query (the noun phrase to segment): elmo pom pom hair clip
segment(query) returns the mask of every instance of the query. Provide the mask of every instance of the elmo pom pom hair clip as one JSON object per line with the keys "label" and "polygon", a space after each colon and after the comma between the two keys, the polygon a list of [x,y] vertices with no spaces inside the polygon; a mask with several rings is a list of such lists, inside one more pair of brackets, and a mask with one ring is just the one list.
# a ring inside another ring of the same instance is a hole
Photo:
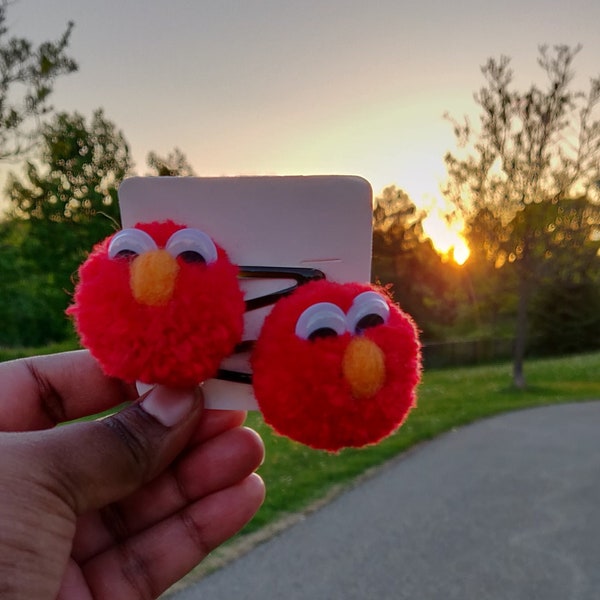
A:
{"label": "elmo pom pom hair clip", "polygon": [[415,394],[421,371],[421,357],[417,329],[411,318],[393,303],[384,289],[362,282],[370,278],[372,231],[372,189],[362,178],[342,176],[199,178],[189,177],[128,178],[119,188],[119,206],[125,228],[97,245],[80,268],[73,304],[69,310],[81,340],[108,375],[127,381],[180,387],[204,384],[205,407],[216,409],[261,410],[265,420],[276,432],[311,447],[331,451],[374,444],[398,429],[415,405]]}
{"label": "elmo pom pom hair clip", "polygon": [[308,283],[300,287],[288,297],[278,301],[266,319],[252,357],[254,391],[265,421],[281,434],[315,448],[336,451],[344,447],[357,447],[378,442],[400,426],[415,402],[415,389],[420,377],[420,349],[416,328],[411,318],[391,302],[384,291],[367,284],[350,283],[340,284],[322,280]]}
{"label": "elmo pom pom hair clip", "polygon": [[193,386],[214,375],[222,359],[231,353],[241,338],[243,327],[244,299],[237,280],[238,269],[230,261],[226,253],[204,232],[168,221],[141,224],[118,232],[97,245],[80,268],[73,304],[67,311],[73,318],[82,343],[99,362],[106,374],[131,382],[177,386]]}

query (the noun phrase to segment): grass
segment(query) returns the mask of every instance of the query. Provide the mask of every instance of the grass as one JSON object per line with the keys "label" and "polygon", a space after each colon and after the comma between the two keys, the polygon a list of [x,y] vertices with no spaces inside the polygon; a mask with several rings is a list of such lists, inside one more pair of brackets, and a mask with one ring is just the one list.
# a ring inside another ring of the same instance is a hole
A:
{"label": "grass", "polygon": [[51,354],[73,350],[80,348],[77,342],[68,340],[70,341],[59,342],[36,348],[4,348],[0,347],[0,362],[7,361],[30,356]]}
{"label": "grass", "polygon": [[346,485],[366,470],[378,465],[415,445],[451,429],[503,412],[537,406],[583,400],[600,399],[600,353],[553,359],[533,360],[525,364],[529,387],[523,392],[510,386],[511,365],[504,364],[430,371],[425,373],[419,391],[418,406],[399,431],[378,445],[359,450],[349,449],[335,455],[313,450],[274,434],[257,413],[250,413],[247,424],[258,431],[265,441],[267,459],[259,471],[266,483],[268,492],[264,505],[244,533],[250,533],[288,514],[298,512],[329,493],[332,488]]}

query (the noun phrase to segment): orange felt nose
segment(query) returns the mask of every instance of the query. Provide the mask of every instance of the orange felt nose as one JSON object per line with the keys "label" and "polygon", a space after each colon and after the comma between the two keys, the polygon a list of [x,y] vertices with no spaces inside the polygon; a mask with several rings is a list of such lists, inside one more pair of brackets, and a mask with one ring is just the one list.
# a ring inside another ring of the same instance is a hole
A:
{"label": "orange felt nose", "polygon": [[385,382],[386,371],[385,364],[385,355],[379,346],[372,341],[364,337],[356,337],[350,343],[344,353],[342,364],[343,375],[350,386],[353,396],[358,399],[371,397],[379,391]]}
{"label": "orange felt nose", "polygon": [[144,253],[136,257],[131,265],[130,284],[133,296],[139,303],[153,307],[166,305],[172,297],[179,266],[175,258],[165,250],[159,249]]}

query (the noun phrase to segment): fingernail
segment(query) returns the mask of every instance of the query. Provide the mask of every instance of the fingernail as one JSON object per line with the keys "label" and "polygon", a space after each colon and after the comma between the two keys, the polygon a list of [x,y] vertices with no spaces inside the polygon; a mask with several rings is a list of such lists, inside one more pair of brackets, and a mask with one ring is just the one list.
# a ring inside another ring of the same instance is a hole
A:
{"label": "fingernail", "polygon": [[191,413],[196,403],[199,392],[195,390],[184,390],[169,388],[164,386],[156,385],[141,402],[141,406],[145,412],[151,415],[166,427],[172,427],[180,422]]}

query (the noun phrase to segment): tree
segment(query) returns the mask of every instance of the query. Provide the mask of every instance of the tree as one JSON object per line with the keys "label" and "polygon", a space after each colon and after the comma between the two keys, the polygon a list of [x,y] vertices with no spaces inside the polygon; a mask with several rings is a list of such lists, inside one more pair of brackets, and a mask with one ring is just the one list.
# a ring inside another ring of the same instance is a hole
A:
{"label": "tree", "polygon": [[556,205],[577,197],[597,198],[596,184],[600,179],[600,123],[596,117],[600,98],[600,77],[592,78],[588,91],[572,90],[572,64],[580,48],[557,46],[550,50],[543,45],[539,50],[538,62],[548,80],[544,90],[534,84],[522,92],[513,89],[513,75],[508,58],[490,59],[481,69],[487,84],[474,96],[481,112],[479,129],[474,129],[466,117],[463,123],[452,120],[459,147],[465,149],[462,158],[449,152],[445,157],[448,173],[447,194],[468,216],[486,207],[510,234],[503,233],[492,252],[491,260],[496,263],[505,259],[514,263],[518,282],[515,350],[513,365],[513,382],[519,388],[526,387],[523,367],[527,338],[529,302],[540,275],[546,255],[541,246],[545,237],[539,233],[548,225],[540,220],[547,212],[523,209],[533,204]]}
{"label": "tree", "polygon": [[[117,187],[130,170],[131,164],[128,146],[121,132],[105,118],[102,110],[97,110],[89,122],[79,114],[60,113],[42,129],[42,146],[39,162],[28,161],[23,181],[12,174],[9,179],[8,191],[11,208],[9,212],[10,222],[26,232],[20,238],[20,252],[28,270],[21,275],[23,279],[42,283],[49,291],[43,295],[49,299],[43,307],[45,316],[50,322],[63,324],[62,331],[66,336],[66,323],[63,315],[73,286],[72,279],[78,267],[94,244],[119,227],[119,213],[117,201]],[[57,326],[50,328],[54,333]]]}
{"label": "tree", "polygon": [[147,158],[147,164],[153,171],[150,175],[165,176],[194,176],[195,174],[192,168],[184,154],[179,148],[176,148],[165,157],[161,157],[157,153],[153,152],[148,153]]}
{"label": "tree", "polygon": [[424,236],[422,224],[425,214],[417,209],[406,192],[393,186],[389,186],[383,190],[382,195],[376,198],[373,214],[373,235],[375,254],[379,256],[397,257],[403,253],[411,251],[417,246],[420,240]]}
{"label": "tree", "polygon": [[31,149],[39,129],[39,118],[52,110],[49,100],[57,77],[74,72],[78,68],[76,62],[66,54],[73,25],[70,21],[65,31],[56,42],[45,42],[36,47],[29,41],[23,38],[8,37],[8,29],[6,25],[6,11],[10,4],[10,0],[0,0],[0,160],[19,157]]}
{"label": "tree", "polygon": [[2,289],[0,296],[0,346],[27,346],[40,344],[63,338],[65,334],[64,324],[57,320],[47,318],[48,306],[55,306],[64,294],[60,290],[49,284],[50,276],[40,272],[32,261],[25,259],[20,250],[20,246],[28,231],[27,224],[8,221],[0,221],[0,278]]}
{"label": "tree", "polygon": [[372,272],[374,280],[384,285],[390,285],[394,298],[402,308],[413,316],[426,337],[433,338],[438,337],[442,328],[452,322],[456,314],[456,293],[451,281],[452,273],[447,264],[443,264],[441,258],[423,232],[422,223],[426,213],[418,210],[403,190],[390,186],[384,190],[381,196],[376,198],[373,216],[373,247]]}

